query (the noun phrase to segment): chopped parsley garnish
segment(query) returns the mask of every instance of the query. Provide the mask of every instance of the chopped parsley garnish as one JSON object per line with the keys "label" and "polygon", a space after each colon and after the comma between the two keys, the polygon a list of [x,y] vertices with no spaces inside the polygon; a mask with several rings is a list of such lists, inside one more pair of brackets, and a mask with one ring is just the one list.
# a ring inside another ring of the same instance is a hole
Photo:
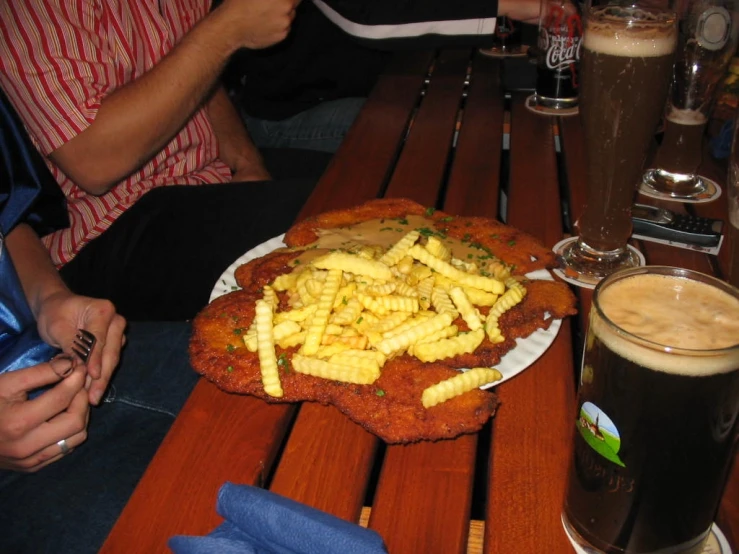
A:
{"label": "chopped parsley garnish", "polygon": [[381,389],[377,389],[376,391],[376,395],[380,397],[386,396],[385,395],[385,391]]}
{"label": "chopped parsley garnish", "polygon": [[436,210],[437,209],[433,207],[429,207],[425,210],[425,214],[426,216],[430,216],[434,214]]}
{"label": "chopped parsley garnish", "polygon": [[229,365],[226,369],[229,373],[233,372],[234,367]]}
{"label": "chopped parsley garnish", "polygon": [[440,219],[441,222],[449,222],[454,220],[454,217],[452,216],[448,216]]}
{"label": "chopped parsley garnish", "polygon": [[235,328],[233,331],[234,334],[237,335],[241,335],[244,333],[244,329],[242,328]]}
{"label": "chopped parsley garnish", "polygon": [[508,245],[509,246],[515,246],[516,242],[515,240],[511,240],[507,243]]}
{"label": "chopped parsley garnish", "polygon": [[347,297],[343,295],[341,303],[344,305],[347,305],[348,303]]}
{"label": "chopped parsley garnish", "polygon": [[227,344],[226,349],[228,353],[233,352],[236,348],[235,346],[231,344]]}
{"label": "chopped parsley garnish", "polygon": [[396,221],[402,225],[407,225],[408,223],[408,219],[406,218],[400,218]]}
{"label": "chopped parsley garnish", "polygon": [[357,321],[356,320],[356,324],[361,324],[363,320],[363,317],[359,317]]}
{"label": "chopped parsley garnish", "polygon": [[471,234],[469,233],[465,233],[462,238],[462,242],[469,242],[471,239]]}
{"label": "chopped parsley garnish", "polygon": [[380,231],[383,231],[392,230],[392,227],[384,227],[380,228]]}
{"label": "chopped parsley garnish", "polygon": [[281,353],[278,358],[277,361],[277,365],[283,369],[285,373],[289,373],[290,369],[289,362],[285,353]]}

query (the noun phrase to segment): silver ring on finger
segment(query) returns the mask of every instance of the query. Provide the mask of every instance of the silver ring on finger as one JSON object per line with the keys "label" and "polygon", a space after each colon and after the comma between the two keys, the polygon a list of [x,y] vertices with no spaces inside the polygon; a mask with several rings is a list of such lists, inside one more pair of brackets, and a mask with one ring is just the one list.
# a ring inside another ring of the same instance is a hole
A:
{"label": "silver ring on finger", "polygon": [[60,448],[62,455],[66,455],[70,452],[70,448],[65,438],[57,442],[57,444]]}

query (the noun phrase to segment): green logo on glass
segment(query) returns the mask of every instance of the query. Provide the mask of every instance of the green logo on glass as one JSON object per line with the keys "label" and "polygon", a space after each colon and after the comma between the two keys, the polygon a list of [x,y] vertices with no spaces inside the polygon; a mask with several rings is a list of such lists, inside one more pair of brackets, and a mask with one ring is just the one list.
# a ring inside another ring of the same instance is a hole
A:
{"label": "green logo on glass", "polygon": [[606,414],[591,402],[585,402],[582,406],[577,424],[577,428],[584,439],[592,448],[602,456],[612,462],[620,466],[625,467],[625,465],[618,456],[621,442],[619,433],[612,421]]}

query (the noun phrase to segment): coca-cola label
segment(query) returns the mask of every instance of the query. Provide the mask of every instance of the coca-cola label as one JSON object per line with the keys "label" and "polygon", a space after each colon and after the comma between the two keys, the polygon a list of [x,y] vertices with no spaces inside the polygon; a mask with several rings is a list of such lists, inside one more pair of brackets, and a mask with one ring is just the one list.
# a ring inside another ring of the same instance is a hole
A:
{"label": "coca-cola label", "polygon": [[579,62],[582,44],[581,36],[571,37],[558,34],[551,34],[548,30],[542,29],[542,43],[541,47],[545,53],[545,61],[546,65],[549,69],[556,70],[566,69],[575,63]]}

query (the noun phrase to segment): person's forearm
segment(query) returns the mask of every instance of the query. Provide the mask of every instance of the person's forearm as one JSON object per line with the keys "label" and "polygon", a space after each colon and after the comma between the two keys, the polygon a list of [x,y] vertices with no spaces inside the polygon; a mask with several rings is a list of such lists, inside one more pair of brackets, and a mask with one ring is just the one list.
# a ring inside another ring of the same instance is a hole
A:
{"label": "person's forearm", "polygon": [[228,27],[218,19],[223,16],[216,10],[202,21],[158,64],[141,77],[116,90],[104,99],[94,122],[86,130],[53,153],[51,157],[72,180],[89,193],[102,194],[153,157],[171,140],[198,108],[209,93],[229,56],[239,45],[238,39],[223,30]]}
{"label": "person's forearm", "polygon": [[5,239],[5,243],[21,282],[27,299],[33,313],[37,317],[44,300],[56,292],[68,290],[58,273],[51,260],[48,251],[41,242],[35,232],[27,224],[18,224]]}
{"label": "person's forearm", "polygon": [[235,174],[244,164],[263,167],[263,161],[260,153],[253,143],[236,109],[222,86],[218,86],[207,104],[207,112],[217,138],[219,147],[219,156]]}

